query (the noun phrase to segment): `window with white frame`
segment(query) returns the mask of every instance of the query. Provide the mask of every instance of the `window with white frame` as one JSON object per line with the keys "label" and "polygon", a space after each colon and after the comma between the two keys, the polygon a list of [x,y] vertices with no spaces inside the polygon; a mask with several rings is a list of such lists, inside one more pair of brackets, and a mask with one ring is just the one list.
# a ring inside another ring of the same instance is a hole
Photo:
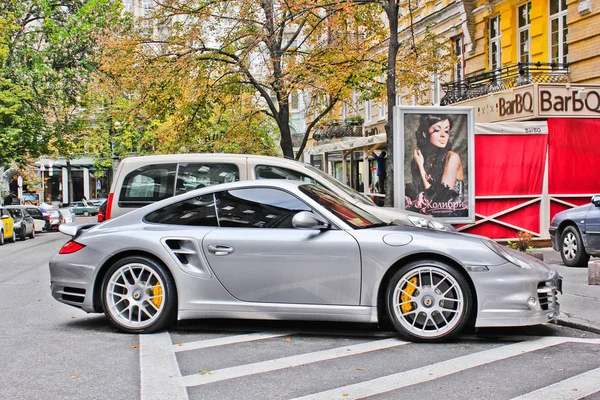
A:
{"label": "window with white frame", "polygon": [[379,115],[380,119],[384,119],[386,116],[387,112],[386,108],[386,103],[382,101],[382,102],[379,103]]}
{"label": "window with white frame", "polygon": [[296,111],[299,109],[299,94],[297,90],[293,90],[290,96],[290,109]]}
{"label": "window with white frame", "polygon": [[550,8],[549,12],[550,16],[550,55],[552,63],[567,63],[568,50],[567,41],[568,28],[567,27],[567,7],[566,0],[550,0]]}
{"label": "window with white frame", "polygon": [[518,22],[518,41],[519,61],[522,63],[527,63],[531,62],[530,53],[530,26],[531,22],[530,18],[531,2],[528,2],[518,7],[518,14],[517,18]]}
{"label": "window with white frame", "polygon": [[456,63],[454,66],[454,81],[462,81],[464,78],[464,43],[463,38],[464,37],[460,36],[453,39],[454,45],[454,53],[456,57]]}
{"label": "window with white frame", "polygon": [[501,31],[500,26],[501,18],[499,15],[489,19],[489,69],[492,71],[497,69],[501,67]]}
{"label": "window with white frame", "polygon": [[371,107],[371,102],[372,101],[368,100],[364,102],[365,114],[365,120],[366,122],[370,122],[372,120]]}
{"label": "window with white frame", "polygon": [[349,107],[347,103],[345,103],[343,104],[342,119],[346,120],[345,119],[348,117],[349,111]]}

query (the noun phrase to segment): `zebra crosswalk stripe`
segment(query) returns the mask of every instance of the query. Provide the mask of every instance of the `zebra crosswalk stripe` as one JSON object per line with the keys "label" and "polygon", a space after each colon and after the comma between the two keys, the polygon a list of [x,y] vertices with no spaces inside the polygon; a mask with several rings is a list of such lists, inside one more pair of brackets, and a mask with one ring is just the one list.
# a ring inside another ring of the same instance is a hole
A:
{"label": "zebra crosswalk stripe", "polygon": [[249,364],[213,371],[209,374],[202,374],[182,376],[179,380],[183,386],[190,387],[202,385],[251,375],[279,370],[294,367],[311,363],[335,359],[404,345],[409,343],[395,338],[392,338],[347,346],[315,352]]}
{"label": "zebra crosswalk stripe", "polygon": [[293,335],[295,332],[281,332],[277,333],[255,333],[223,337],[179,344],[172,346],[172,350],[175,352],[189,351],[214,347],[233,344],[268,339],[285,336]]}
{"label": "zebra crosswalk stripe", "polygon": [[426,382],[479,366],[564,343],[569,341],[569,338],[553,337],[547,337],[525,342],[521,342],[463,356],[427,366],[371,380],[301,397],[294,400],[308,400],[357,399],[371,396]]}
{"label": "zebra crosswalk stripe", "polygon": [[572,377],[543,388],[515,398],[512,400],[536,400],[540,399],[549,400],[577,400],[593,394],[600,391],[600,368],[598,368]]}

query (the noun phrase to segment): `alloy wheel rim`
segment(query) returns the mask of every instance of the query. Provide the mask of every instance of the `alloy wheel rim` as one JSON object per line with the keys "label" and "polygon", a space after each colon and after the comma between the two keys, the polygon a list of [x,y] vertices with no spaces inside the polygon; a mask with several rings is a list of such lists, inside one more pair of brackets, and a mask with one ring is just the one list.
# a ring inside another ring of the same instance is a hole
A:
{"label": "alloy wheel rim", "polygon": [[147,327],[158,319],[165,307],[164,282],[154,270],[143,264],[131,263],[121,267],[113,273],[108,283],[106,295],[108,310],[112,317],[121,324],[131,329]]}
{"label": "alloy wheel rim", "polygon": [[461,321],[465,305],[462,290],[455,278],[443,269],[431,266],[425,266],[409,271],[397,283],[393,293],[393,311],[400,324],[411,333],[417,336],[430,338],[442,336],[453,330]]}
{"label": "alloy wheel rim", "polygon": [[572,232],[568,232],[563,241],[563,253],[566,259],[570,261],[571,261],[575,258],[577,251],[577,241],[575,236]]}

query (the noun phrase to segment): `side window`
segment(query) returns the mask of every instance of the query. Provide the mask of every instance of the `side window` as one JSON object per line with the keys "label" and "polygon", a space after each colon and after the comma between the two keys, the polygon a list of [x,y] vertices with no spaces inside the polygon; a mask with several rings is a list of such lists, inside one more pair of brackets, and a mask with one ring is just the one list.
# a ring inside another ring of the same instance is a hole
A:
{"label": "side window", "polygon": [[220,227],[227,227],[270,228],[292,228],[292,218],[298,212],[311,210],[309,206],[294,196],[281,190],[266,188],[232,190],[216,193],[216,201]]}
{"label": "side window", "polygon": [[37,218],[41,218],[43,219],[42,213],[37,209],[33,208],[28,208],[27,211],[33,216],[31,217]]}
{"label": "side window", "polygon": [[315,180],[299,172],[289,169],[281,167],[276,166],[260,165],[255,166],[255,172],[257,179],[281,179],[302,181],[308,183],[317,183]]}
{"label": "side window", "polygon": [[159,164],[141,167],[131,172],[124,178],[118,201],[120,206],[131,206],[133,207],[146,205],[173,196],[176,170],[176,164]]}
{"label": "side window", "polygon": [[177,174],[177,185],[176,194],[184,193],[188,191],[205,187],[217,184],[239,181],[239,170],[236,164],[212,163],[180,163]]}
{"label": "side window", "polygon": [[152,223],[182,225],[201,226],[218,226],[215,207],[212,194],[195,197],[181,202],[173,204],[151,213],[146,216],[145,220]]}

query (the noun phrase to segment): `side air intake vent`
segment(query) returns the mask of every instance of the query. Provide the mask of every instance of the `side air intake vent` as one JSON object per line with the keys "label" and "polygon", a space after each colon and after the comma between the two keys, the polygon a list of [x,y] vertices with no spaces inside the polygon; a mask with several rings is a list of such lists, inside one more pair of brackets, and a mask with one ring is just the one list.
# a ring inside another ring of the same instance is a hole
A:
{"label": "side air intake vent", "polygon": [[210,272],[207,266],[206,260],[204,259],[195,239],[189,238],[170,238],[166,239],[163,239],[163,243],[169,250],[177,260],[181,268],[185,271],[194,275],[208,278],[210,276]]}

